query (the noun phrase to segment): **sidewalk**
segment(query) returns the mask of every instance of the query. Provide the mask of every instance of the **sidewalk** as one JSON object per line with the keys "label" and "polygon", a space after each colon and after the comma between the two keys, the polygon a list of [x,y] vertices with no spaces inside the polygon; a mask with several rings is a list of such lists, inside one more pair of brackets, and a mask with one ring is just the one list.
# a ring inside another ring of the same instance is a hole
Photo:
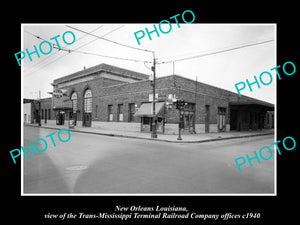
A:
{"label": "sidewalk", "polygon": [[77,132],[94,134],[110,136],[130,138],[146,139],[148,140],[169,142],[190,143],[198,143],[212,141],[224,140],[229,139],[249,137],[267,135],[274,135],[274,129],[267,129],[255,131],[238,131],[222,132],[210,133],[188,134],[181,134],[182,140],[177,140],[178,135],[166,134],[162,134],[158,133],[157,138],[151,138],[151,133],[138,132],[134,131],[112,130],[98,128],[86,127],[81,127],[69,128],[68,125],[52,125],[44,124],[40,127],[36,124],[27,124],[24,126],[31,126],[39,128],[44,128],[55,129],[59,130],[63,128],[66,128],[72,132]]}

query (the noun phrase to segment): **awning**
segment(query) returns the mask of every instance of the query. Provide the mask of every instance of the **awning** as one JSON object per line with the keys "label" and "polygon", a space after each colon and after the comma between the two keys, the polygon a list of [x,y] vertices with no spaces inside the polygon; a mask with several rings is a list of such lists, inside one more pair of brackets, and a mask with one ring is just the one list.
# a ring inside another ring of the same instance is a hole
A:
{"label": "awning", "polygon": [[264,101],[252,98],[251,98],[247,96],[246,98],[241,97],[241,98],[238,97],[229,101],[229,105],[232,106],[258,106],[268,108],[270,110],[274,110],[274,104]]}
{"label": "awning", "polygon": [[[152,108],[153,103],[143,103],[138,110],[134,115],[134,116],[141,117],[153,117],[153,106]],[[155,105],[155,111],[156,116],[163,116],[164,110],[163,110],[165,102],[156,102]]]}
{"label": "awning", "polygon": [[237,102],[230,101],[229,104],[230,109],[243,109],[245,110],[254,109],[266,111],[274,111],[274,105],[270,103],[266,102],[252,101],[245,101]]}
{"label": "awning", "polygon": [[71,110],[74,108],[66,106],[56,107],[54,105],[53,110]]}

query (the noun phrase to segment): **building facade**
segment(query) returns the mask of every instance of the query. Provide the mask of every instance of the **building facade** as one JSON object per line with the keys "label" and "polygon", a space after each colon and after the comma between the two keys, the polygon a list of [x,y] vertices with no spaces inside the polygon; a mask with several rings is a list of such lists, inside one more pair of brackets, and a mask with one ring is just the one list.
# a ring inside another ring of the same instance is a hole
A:
{"label": "building facade", "polygon": [[[148,75],[105,64],[101,64],[57,79],[53,81],[53,97],[33,103],[34,110],[33,117],[35,123],[39,114],[43,123],[54,123],[58,125],[62,125],[71,121],[77,126],[149,132],[152,130],[153,113],[152,106],[152,89]],[[240,97],[235,93],[176,75],[171,75],[157,78],[156,77],[155,116],[154,120],[158,132],[171,134],[178,133],[178,124],[181,117],[182,123],[182,132],[189,133],[222,132],[233,130],[253,130],[274,127],[270,115],[274,110],[274,105],[269,103],[245,96]],[[179,112],[173,103],[177,99],[182,99],[185,103],[184,108]]]}
{"label": "building facade", "polygon": [[30,102],[23,102],[23,123],[25,124],[29,124],[34,122],[30,119],[32,119],[32,103]]}

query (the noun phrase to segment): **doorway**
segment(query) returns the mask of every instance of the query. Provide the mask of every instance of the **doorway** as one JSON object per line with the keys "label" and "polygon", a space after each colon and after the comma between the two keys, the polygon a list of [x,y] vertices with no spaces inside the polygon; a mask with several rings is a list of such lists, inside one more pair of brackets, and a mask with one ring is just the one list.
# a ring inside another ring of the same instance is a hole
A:
{"label": "doorway", "polygon": [[218,127],[218,132],[222,132],[226,131],[226,108],[224,107],[218,107],[217,123]]}
{"label": "doorway", "polygon": [[91,127],[91,123],[92,115],[91,113],[84,113],[83,118],[83,126],[86,127]]}
{"label": "doorway", "polygon": [[210,115],[210,105],[205,105],[205,133],[209,133],[209,127],[210,119],[209,121]]}
{"label": "doorway", "polygon": [[83,126],[86,127],[91,127],[92,115],[92,93],[90,89],[86,89],[85,93],[84,94],[83,114]]}
{"label": "doorway", "polygon": [[191,133],[195,132],[194,131],[194,112],[190,111],[184,111],[183,113],[184,129],[185,130]]}
{"label": "doorway", "polygon": [[65,113],[63,111],[59,111],[56,116],[56,125],[64,125],[65,115]]}
{"label": "doorway", "polygon": [[231,109],[230,110],[230,130],[237,130],[237,110]]}

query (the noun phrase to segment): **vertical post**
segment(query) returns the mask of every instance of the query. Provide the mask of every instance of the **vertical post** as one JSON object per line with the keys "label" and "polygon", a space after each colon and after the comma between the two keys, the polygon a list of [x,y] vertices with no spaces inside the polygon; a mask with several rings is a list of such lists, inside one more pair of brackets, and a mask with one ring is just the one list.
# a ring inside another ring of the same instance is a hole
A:
{"label": "vertical post", "polygon": [[153,110],[152,125],[152,129],[151,138],[157,138],[156,125],[155,120],[156,122],[155,106],[155,92],[156,78],[155,59],[155,54],[153,51],[153,65],[152,69],[153,73],[153,84],[152,82],[153,89],[153,93],[152,104]]}
{"label": "vertical post", "polygon": [[178,112],[179,110],[179,117],[178,130],[179,128],[178,133],[179,131],[178,136],[177,140],[182,140],[181,135],[181,125],[182,121],[181,116],[181,108],[179,108]]}
{"label": "vertical post", "polygon": [[41,92],[39,89],[39,102],[38,100],[39,106],[38,117],[39,119],[38,126],[41,126]]}
{"label": "vertical post", "polygon": [[196,115],[197,101],[197,88],[198,84],[197,86],[198,80],[198,76],[196,76],[195,85],[195,97],[194,95],[195,99],[194,111],[193,124],[193,133],[196,134],[195,124],[196,122]]}
{"label": "vertical post", "polygon": [[175,62],[173,60],[173,75],[175,75]]}

